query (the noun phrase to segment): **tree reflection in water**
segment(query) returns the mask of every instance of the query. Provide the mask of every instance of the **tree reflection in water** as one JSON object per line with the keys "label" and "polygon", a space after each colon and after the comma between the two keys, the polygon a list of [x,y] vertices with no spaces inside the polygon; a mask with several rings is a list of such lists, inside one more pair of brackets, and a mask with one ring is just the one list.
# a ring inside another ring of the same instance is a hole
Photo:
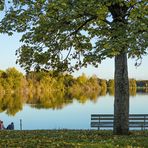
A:
{"label": "tree reflection in water", "polygon": [[23,97],[19,94],[15,93],[11,94],[12,93],[7,93],[1,97],[0,98],[0,112],[2,112],[6,111],[6,114],[11,115],[13,115],[14,117],[15,114],[23,109],[23,106],[24,102],[25,102]]}
{"label": "tree reflection in water", "polygon": [[93,91],[92,93],[82,93],[78,95],[77,94],[73,95],[68,92],[65,92],[61,90],[62,91],[57,91],[50,93],[46,93],[38,95],[31,95],[25,96],[21,94],[17,93],[7,93],[3,95],[0,95],[0,112],[6,112],[6,114],[14,116],[15,114],[23,109],[23,106],[25,103],[31,105],[29,106],[39,109],[43,109],[41,108],[48,109],[61,109],[69,104],[73,103],[74,98],[75,99],[79,101],[80,103],[84,103],[88,100],[96,101],[99,95],[97,91]]}
{"label": "tree reflection in water", "polygon": [[[13,116],[15,116],[15,114],[23,109],[23,105],[25,104],[29,104],[31,107],[39,109],[53,109],[53,110],[57,109],[61,109],[68,105],[73,103],[74,100],[76,100],[80,103],[84,104],[85,103],[89,100],[95,102],[96,102],[99,97],[99,96],[103,96],[107,93],[112,96],[114,95],[114,89],[108,89],[108,91],[105,90],[101,91],[95,91],[97,90],[91,91],[91,92],[87,90],[87,92],[85,89],[85,92],[81,90],[81,92],[79,89],[79,93],[70,93],[69,91],[67,92],[60,90],[62,91],[57,91],[48,93],[44,93],[35,95],[36,94],[25,96],[20,93],[7,93],[3,95],[1,93],[0,98],[0,112],[6,112],[6,114]],[[130,89],[130,95],[132,96],[136,96],[136,89],[132,89],[134,88]],[[139,92],[137,93],[148,93],[148,91],[145,90],[147,89],[142,89],[137,91]]]}
{"label": "tree reflection in water", "polygon": [[26,103],[29,104],[30,104],[31,108],[32,107],[40,109],[41,108],[50,109],[48,108],[53,109],[61,109],[69,104],[72,104],[74,100],[76,100],[80,103],[84,103],[88,100],[96,101],[98,97],[98,93],[99,92],[95,91],[91,93],[81,93],[73,95],[71,93],[62,91],[55,91],[55,92],[47,94],[48,93],[41,95],[39,96],[41,97],[36,96],[28,99]]}

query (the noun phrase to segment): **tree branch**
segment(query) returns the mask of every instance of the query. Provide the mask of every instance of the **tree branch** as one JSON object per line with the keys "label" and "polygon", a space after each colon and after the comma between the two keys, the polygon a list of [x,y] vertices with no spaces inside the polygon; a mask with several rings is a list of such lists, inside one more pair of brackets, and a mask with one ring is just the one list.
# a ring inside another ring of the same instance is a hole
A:
{"label": "tree branch", "polygon": [[88,19],[82,24],[73,32],[70,34],[68,35],[70,36],[77,33],[80,29],[84,27],[87,23],[97,18],[98,17],[94,16]]}

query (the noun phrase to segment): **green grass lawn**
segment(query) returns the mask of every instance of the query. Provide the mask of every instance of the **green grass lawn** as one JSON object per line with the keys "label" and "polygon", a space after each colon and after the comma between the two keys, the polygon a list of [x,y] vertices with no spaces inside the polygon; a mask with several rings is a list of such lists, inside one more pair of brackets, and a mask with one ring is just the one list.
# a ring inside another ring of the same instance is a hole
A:
{"label": "green grass lawn", "polygon": [[112,131],[107,131],[87,130],[39,130],[25,131],[27,130],[21,131],[11,131],[4,130],[0,131],[0,148],[7,148],[11,147],[16,148],[48,148],[46,147],[53,148],[60,147],[67,148],[82,148],[112,148],[118,147],[121,148],[123,147],[130,148],[148,148],[148,131],[134,131],[130,132],[130,135],[126,136],[120,136],[114,135],[113,136]]}

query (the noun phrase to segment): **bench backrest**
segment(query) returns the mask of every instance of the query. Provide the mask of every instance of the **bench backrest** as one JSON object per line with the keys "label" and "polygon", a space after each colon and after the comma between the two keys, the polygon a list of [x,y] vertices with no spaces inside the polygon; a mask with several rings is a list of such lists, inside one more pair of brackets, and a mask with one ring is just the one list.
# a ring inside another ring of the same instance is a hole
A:
{"label": "bench backrest", "polygon": [[[112,128],[113,126],[114,119],[114,115],[112,114],[92,114],[91,117],[91,127],[96,128],[102,128],[100,127],[108,128]],[[129,117],[129,127],[134,128],[143,128],[148,127],[148,114],[130,114]]]}

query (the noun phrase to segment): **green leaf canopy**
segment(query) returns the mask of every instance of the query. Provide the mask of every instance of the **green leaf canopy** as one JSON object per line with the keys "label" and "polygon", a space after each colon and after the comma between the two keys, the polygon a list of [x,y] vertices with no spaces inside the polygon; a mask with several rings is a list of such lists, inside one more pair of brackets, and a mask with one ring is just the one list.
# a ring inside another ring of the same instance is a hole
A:
{"label": "green leaf canopy", "polygon": [[147,0],[104,0],[102,1],[94,0],[40,0],[36,1],[32,0],[27,1],[21,0],[10,5],[6,12],[5,17],[1,20],[0,27],[0,32],[11,34],[15,31],[24,33],[20,41],[24,43],[16,52],[18,58],[17,62],[27,71],[33,68],[38,68],[62,70],[68,70],[72,71],[88,64],[96,66],[104,59],[108,57],[111,58],[123,52],[128,53],[129,57],[133,57],[140,58],[147,53],[148,41],[147,43],[148,35],[147,31],[148,29],[148,9]]}

